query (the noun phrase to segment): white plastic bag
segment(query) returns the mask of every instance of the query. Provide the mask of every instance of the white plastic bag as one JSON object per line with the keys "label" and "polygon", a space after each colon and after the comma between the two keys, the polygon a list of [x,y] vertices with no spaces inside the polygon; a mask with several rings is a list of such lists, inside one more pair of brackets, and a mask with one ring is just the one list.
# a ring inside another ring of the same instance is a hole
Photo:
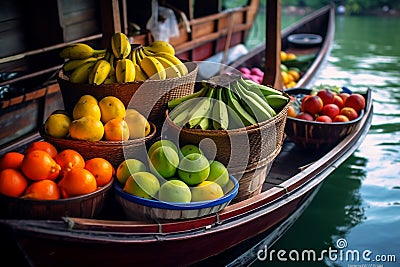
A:
{"label": "white plastic bag", "polygon": [[177,20],[173,10],[165,7],[159,6],[157,0],[152,0],[152,15],[147,23],[146,27],[151,33],[155,41],[156,40],[160,40],[168,42],[171,37],[179,36],[179,29]]}

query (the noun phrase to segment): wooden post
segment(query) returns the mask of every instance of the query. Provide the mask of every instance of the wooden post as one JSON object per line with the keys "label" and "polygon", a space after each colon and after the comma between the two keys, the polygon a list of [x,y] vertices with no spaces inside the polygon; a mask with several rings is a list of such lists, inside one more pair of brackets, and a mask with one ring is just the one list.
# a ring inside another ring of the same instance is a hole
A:
{"label": "wooden post", "polygon": [[280,67],[281,63],[280,59],[281,43],[281,0],[277,0],[275,1],[267,1],[266,8],[266,39],[265,62],[265,72],[263,80],[263,85],[268,85],[281,90],[283,89],[283,85],[281,77],[281,72]]}
{"label": "wooden post", "polygon": [[110,43],[111,36],[116,32],[120,32],[122,31],[121,24],[119,4],[119,0],[101,0],[100,3],[101,8],[102,34],[103,32],[102,44],[104,47],[108,47]]}

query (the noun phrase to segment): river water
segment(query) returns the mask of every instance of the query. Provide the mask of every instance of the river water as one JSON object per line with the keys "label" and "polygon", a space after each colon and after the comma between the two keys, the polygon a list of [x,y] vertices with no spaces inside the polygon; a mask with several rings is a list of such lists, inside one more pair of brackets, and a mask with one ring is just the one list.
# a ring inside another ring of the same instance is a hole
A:
{"label": "river water", "polygon": [[[314,85],[325,84],[345,86],[354,91],[365,91],[368,87],[372,89],[374,114],[371,128],[366,138],[357,151],[329,176],[313,201],[303,214],[287,233],[270,249],[286,251],[285,257],[262,261],[256,259],[252,266],[391,266],[400,266],[400,60],[400,18],[386,17],[371,17],[337,16],[334,44],[326,65]],[[302,252],[315,251],[318,257],[322,252],[340,248],[343,253],[336,258],[326,254],[318,261],[307,257],[301,258]],[[293,19],[282,17],[287,22]],[[293,258],[288,258],[291,250]],[[297,251],[300,257],[296,259]]]}

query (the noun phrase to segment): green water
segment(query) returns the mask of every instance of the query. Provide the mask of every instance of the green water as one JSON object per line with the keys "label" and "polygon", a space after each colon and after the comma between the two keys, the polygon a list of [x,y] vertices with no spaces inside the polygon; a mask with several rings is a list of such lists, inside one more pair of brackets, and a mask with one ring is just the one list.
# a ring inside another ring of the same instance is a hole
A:
{"label": "green water", "polygon": [[[354,17],[336,17],[336,30],[333,49],[326,65],[315,84],[331,84],[346,86],[354,91],[363,91],[370,87],[373,93],[374,115],[371,128],[366,138],[357,151],[328,177],[315,199],[291,229],[270,249],[287,251],[285,263],[275,257],[273,261],[257,261],[251,266],[400,266],[400,63],[400,18]],[[326,255],[320,260],[290,260],[288,254],[292,249],[300,253],[311,249],[317,253],[330,249],[336,249],[339,241],[347,243],[346,247],[340,250],[344,253],[334,261]],[[361,254],[366,252],[364,260]]]}

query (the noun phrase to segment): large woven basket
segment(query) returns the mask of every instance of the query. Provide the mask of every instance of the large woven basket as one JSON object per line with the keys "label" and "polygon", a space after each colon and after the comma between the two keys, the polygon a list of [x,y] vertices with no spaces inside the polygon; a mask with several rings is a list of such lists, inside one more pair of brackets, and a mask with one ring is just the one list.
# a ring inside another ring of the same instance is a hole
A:
{"label": "large woven basket", "polygon": [[262,185],[265,180],[273,161],[279,153],[283,143],[285,136],[284,132],[289,102],[277,115],[270,119],[261,123],[243,128],[228,130],[207,130],[182,128],[173,123],[166,110],[166,116],[165,125],[163,129],[163,135],[181,146],[188,144],[193,144],[199,146],[208,158],[217,160],[224,164],[232,175],[239,180],[239,192],[236,198],[240,199],[244,199],[260,193]]}
{"label": "large woven basket", "polygon": [[60,219],[63,217],[72,217],[93,218],[100,214],[104,206],[110,190],[112,187],[113,179],[108,184],[89,194],[68,198],[56,200],[41,200],[27,199],[19,197],[11,197],[0,194],[0,217],[10,219],[40,219],[44,220],[55,219]]}
{"label": "large woven basket", "polygon": [[44,140],[52,144],[60,151],[67,149],[73,149],[80,153],[84,158],[86,160],[97,157],[101,157],[107,159],[116,168],[124,159],[129,158],[147,159],[146,148],[147,143],[156,136],[156,126],[150,121],[151,129],[150,134],[143,138],[133,139],[125,141],[91,141],[77,140],[61,138],[57,138],[47,135],[44,130],[43,125],[39,131]]}
{"label": "large woven basket", "polygon": [[[169,139],[173,139],[182,146],[188,144],[203,145],[205,153],[208,158],[215,158],[226,166],[237,169],[243,168],[244,169],[267,159],[270,155],[274,153],[278,147],[282,145],[287,114],[289,102],[277,115],[270,119],[261,123],[243,128],[228,130],[207,130],[183,128],[174,124],[168,115],[168,111],[166,111],[166,119],[164,132]],[[216,149],[216,155],[206,153],[214,153]],[[208,138],[213,142],[207,142]]]}
{"label": "large woven basket", "polygon": [[74,105],[82,95],[91,94],[99,100],[104,97],[112,95],[118,98],[123,102],[125,106],[136,109],[157,125],[162,121],[169,100],[187,95],[193,93],[198,70],[198,66],[196,62],[183,61],[189,71],[187,75],[177,78],[173,78],[162,80],[149,80],[142,82],[134,82],[119,84],[120,83],[96,85],[71,83],[61,69],[58,73],[57,79],[64,103],[65,108],[68,112],[72,112]]}

